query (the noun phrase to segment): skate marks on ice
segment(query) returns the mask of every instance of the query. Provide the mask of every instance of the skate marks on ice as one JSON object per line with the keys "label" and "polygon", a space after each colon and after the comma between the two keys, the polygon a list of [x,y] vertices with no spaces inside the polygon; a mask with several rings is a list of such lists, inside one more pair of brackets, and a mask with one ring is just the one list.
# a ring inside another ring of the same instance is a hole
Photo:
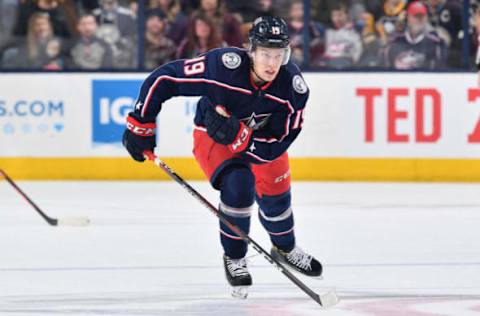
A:
{"label": "skate marks on ice", "polygon": [[[230,289],[223,275],[217,231],[217,221],[173,183],[57,182],[21,182],[22,187],[54,216],[84,215],[92,218],[92,225],[83,229],[50,228],[5,186],[0,189],[0,316],[91,316],[110,315],[157,316],[197,315],[297,316],[323,315],[342,316],[461,316],[480,315],[480,210],[480,185],[304,183],[295,183],[295,212],[301,246],[318,255],[325,263],[325,280],[301,279],[319,294],[335,286],[342,301],[332,309],[323,310],[260,257],[255,258],[252,267],[254,282],[247,299],[242,301],[231,298]],[[262,246],[269,246],[269,240],[256,219],[252,221],[252,233]],[[200,189],[210,195],[208,183],[197,183]],[[161,203],[166,196],[176,202],[174,211],[170,203]],[[209,197],[214,202],[217,197],[214,191]]]}
{"label": "skate marks on ice", "polygon": [[480,295],[426,295],[404,294],[387,294],[379,292],[341,292],[342,301],[335,308],[323,311],[308,299],[300,297],[289,288],[273,284],[258,286],[250,291],[250,297],[245,300],[237,300],[229,297],[227,291],[216,292],[221,286],[203,288],[199,287],[194,291],[189,292],[186,288],[193,289],[190,285],[180,290],[161,292],[128,292],[59,294],[23,296],[8,296],[0,297],[0,315],[24,316],[47,315],[128,315],[136,316],[181,315],[238,316],[242,315],[257,316],[269,316],[273,315],[294,316],[326,315],[339,316],[359,316],[363,315],[382,316],[437,316],[458,315],[467,316],[480,315]]}
{"label": "skate marks on ice", "polygon": [[[435,290],[415,289],[396,291],[392,289],[381,289],[368,291],[363,289],[359,290],[342,291],[342,299],[343,305],[339,308],[344,312],[337,315],[361,315],[384,316],[455,316],[459,315],[466,316],[480,315],[480,294],[452,294],[445,291],[443,295],[441,289]],[[472,289],[466,289],[465,292],[472,292]],[[478,288],[474,291],[478,293]]]}
{"label": "skate marks on ice", "polygon": [[157,292],[142,293],[138,292],[132,293],[127,292],[49,295],[33,296],[14,296],[0,298],[0,315],[30,316],[37,315],[129,315],[137,316],[160,315],[180,315],[239,316],[243,315],[260,316],[282,315],[289,316],[316,315],[320,310],[318,306],[307,298],[300,297],[286,293],[277,295],[270,286],[258,288],[250,291],[249,299],[241,300],[231,298],[226,287],[219,285],[214,288],[210,287],[199,287],[195,293],[184,288],[180,291]]}

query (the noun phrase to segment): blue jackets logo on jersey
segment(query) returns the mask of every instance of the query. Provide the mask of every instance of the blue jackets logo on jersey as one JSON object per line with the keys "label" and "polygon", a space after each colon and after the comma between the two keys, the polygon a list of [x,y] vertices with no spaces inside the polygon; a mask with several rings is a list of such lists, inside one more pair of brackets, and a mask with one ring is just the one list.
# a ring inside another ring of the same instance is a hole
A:
{"label": "blue jackets logo on jersey", "polygon": [[240,120],[243,122],[249,127],[253,130],[258,130],[265,126],[268,122],[268,120],[271,115],[272,114],[257,114],[253,112],[250,117],[242,119]]}
{"label": "blue jackets logo on jersey", "polygon": [[127,114],[133,109],[138,92],[141,84],[141,80],[93,80],[92,85],[92,111],[93,115],[92,130],[92,140],[95,145],[106,144],[116,144],[120,145],[122,134],[125,129],[126,119]]}
{"label": "blue jackets logo on jersey", "polygon": [[302,77],[298,75],[295,75],[292,80],[292,84],[294,89],[297,93],[304,94],[306,93],[308,89],[306,84]]}
{"label": "blue jackets logo on jersey", "polygon": [[239,67],[241,63],[241,58],[237,53],[233,52],[227,52],[229,53],[224,53],[222,56],[222,61],[226,68],[227,67],[229,69],[235,69]]}

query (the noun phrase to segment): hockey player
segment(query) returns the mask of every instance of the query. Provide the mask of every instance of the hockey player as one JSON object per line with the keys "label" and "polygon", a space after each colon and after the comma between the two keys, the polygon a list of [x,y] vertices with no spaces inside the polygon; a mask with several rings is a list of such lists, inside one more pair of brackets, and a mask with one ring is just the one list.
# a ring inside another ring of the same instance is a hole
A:
{"label": "hockey player", "polygon": [[[230,47],[212,50],[196,58],[176,61],[163,65],[152,72],[142,85],[134,111],[129,113],[123,143],[130,154],[136,161],[144,161],[143,151],[155,148],[155,121],[163,102],[175,96],[200,96],[194,120],[194,156],[214,188],[220,191],[220,210],[233,223],[248,233],[255,199],[259,207],[259,217],[273,244],[271,254],[287,266],[309,276],[321,276],[322,266],[317,260],[297,246],[295,241],[293,213],[291,205],[290,174],[287,150],[301,131],[309,91],[297,66],[290,60],[289,36],[286,24],[282,19],[274,17],[260,17],[254,23],[249,35],[250,46],[248,50]],[[246,297],[245,289],[253,283],[246,261],[247,244],[224,224],[220,222],[220,237],[224,252],[223,259],[227,280],[241,297]]]}

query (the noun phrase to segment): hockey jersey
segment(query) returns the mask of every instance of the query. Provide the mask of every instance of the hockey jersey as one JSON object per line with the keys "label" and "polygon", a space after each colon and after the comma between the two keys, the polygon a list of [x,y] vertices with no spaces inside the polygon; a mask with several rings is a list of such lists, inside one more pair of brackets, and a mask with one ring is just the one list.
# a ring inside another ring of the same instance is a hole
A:
{"label": "hockey jersey", "polygon": [[176,96],[201,96],[196,111],[194,122],[197,128],[204,128],[204,112],[206,107],[211,106],[221,105],[232,115],[253,129],[253,140],[250,146],[242,155],[249,161],[253,163],[266,163],[275,159],[285,152],[301,131],[304,117],[304,110],[309,94],[309,90],[297,66],[292,61],[282,66],[276,78],[262,87],[256,86],[250,74],[251,60],[246,50],[231,47],[215,49],[193,59],[177,60],[164,65],[153,71],[143,83],[140,92],[134,111],[138,115],[147,120],[154,120],[161,109],[162,104],[169,99]]}
{"label": "hockey jersey", "polygon": [[444,65],[444,48],[443,43],[439,37],[433,32],[425,32],[414,39],[410,35],[408,31],[398,34],[392,41],[386,51],[385,56],[385,65],[400,70],[429,69],[439,68]]}

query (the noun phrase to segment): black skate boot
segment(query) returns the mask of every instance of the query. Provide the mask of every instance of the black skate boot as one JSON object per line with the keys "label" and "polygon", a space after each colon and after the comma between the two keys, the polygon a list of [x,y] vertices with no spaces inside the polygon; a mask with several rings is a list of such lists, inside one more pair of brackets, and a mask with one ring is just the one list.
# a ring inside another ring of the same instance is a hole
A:
{"label": "black skate boot", "polygon": [[229,283],[232,287],[232,296],[236,298],[241,298],[245,299],[248,294],[248,287],[252,285],[252,280],[251,276],[248,271],[247,263],[245,258],[237,259],[232,259],[225,255],[224,254],[223,258],[226,277]]}
{"label": "black skate boot", "polygon": [[315,277],[320,277],[322,273],[322,265],[312,256],[306,253],[301,249],[295,245],[295,248],[289,252],[285,252],[278,248],[273,246],[271,250],[271,255],[276,259],[282,263],[286,264],[286,267],[291,268],[305,275]]}

